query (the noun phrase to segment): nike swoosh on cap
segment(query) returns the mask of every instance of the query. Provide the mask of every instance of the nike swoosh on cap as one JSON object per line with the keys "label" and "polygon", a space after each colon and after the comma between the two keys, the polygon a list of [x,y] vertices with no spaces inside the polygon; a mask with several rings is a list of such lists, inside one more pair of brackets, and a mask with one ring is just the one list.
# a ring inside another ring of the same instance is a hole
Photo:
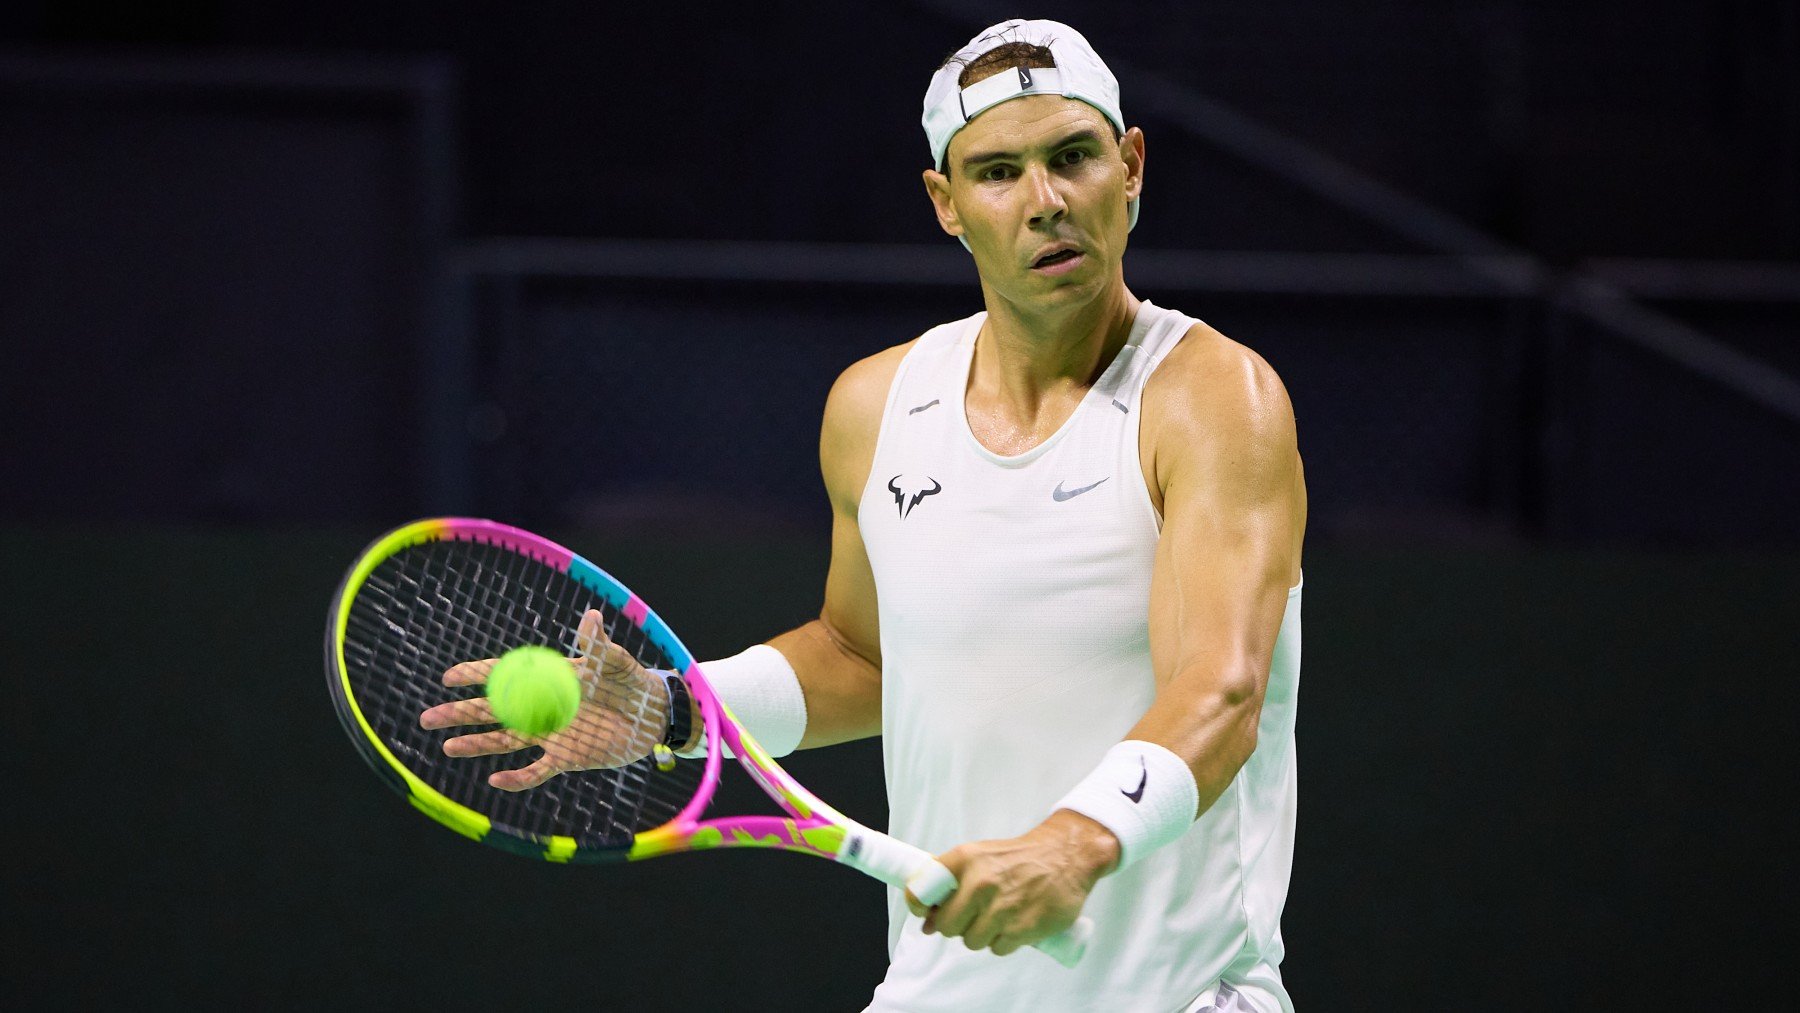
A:
{"label": "nike swoosh on cap", "polygon": [[1061,481],[1053,491],[1053,500],[1061,502],[1071,499],[1093,489],[1110,479],[1110,475],[1089,485],[1069,490],[1063,489]]}

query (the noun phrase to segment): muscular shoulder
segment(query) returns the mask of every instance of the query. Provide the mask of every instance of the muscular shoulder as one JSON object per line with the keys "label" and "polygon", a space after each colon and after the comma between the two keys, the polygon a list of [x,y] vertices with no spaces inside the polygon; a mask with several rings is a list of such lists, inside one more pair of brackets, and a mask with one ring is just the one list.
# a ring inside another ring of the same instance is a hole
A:
{"label": "muscular shoulder", "polygon": [[1197,469],[1211,473],[1214,479],[1229,477],[1223,472],[1254,480],[1254,473],[1293,466],[1297,457],[1294,413],[1286,389],[1276,371],[1255,351],[1198,322],[1170,352],[1149,379],[1144,392],[1143,446],[1152,456],[1151,466],[1159,489]]}
{"label": "muscular shoulder", "polygon": [[821,433],[820,454],[823,477],[834,507],[854,516],[857,501],[871,466],[881,419],[891,385],[904,356],[916,344],[916,340],[886,349],[852,364],[838,377],[828,396]]}

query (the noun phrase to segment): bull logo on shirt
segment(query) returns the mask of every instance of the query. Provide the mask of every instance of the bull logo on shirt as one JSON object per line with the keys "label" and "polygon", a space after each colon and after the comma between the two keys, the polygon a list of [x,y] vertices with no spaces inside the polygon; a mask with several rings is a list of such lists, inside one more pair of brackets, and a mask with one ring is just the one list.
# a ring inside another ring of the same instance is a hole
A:
{"label": "bull logo on shirt", "polygon": [[887,484],[887,488],[894,496],[899,516],[903,519],[926,497],[938,494],[944,488],[936,479],[928,477],[924,480],[930,483],[929,489],[916,480],[903,480],[904,476],[896,474]]}

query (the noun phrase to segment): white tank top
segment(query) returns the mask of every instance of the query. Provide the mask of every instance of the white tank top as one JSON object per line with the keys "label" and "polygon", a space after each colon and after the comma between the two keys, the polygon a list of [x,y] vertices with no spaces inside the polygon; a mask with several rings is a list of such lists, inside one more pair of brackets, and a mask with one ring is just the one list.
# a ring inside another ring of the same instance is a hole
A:
{"label": "white tank top", "polygon": [[[883,672],[883,743],[892,834],[934,853],[971,841],[1015,836],[1032,828],[1139,720],[1155,697],[1148,634],[1149,588],[1160,523],[1143,480],[1137,444],[1145,379],[1196,320],[1144,301],[1126,343],[1060,430],[1023,455],[997,456],[976,441],[966,421],[964,395],[983,313],[929,330],[903,359],[891,387],[858,517],[877,587]],[[1289,880],[1295,812],[1293,725],[1300,653],[1300,588],[1291,590],[1274,658],[1254,754],[1223,795],[1182,838],[1096,885],[1083,910],[1097,926],[1085,960],[1071,971],[1030,950],[1001,958],[919,930],[897,891],[889,890],[890,969],[869,1009],[909,1011],[1178,1011],[1228,981],[1269,1013],[1292,1008],[1279,979],[1279,919]]]}

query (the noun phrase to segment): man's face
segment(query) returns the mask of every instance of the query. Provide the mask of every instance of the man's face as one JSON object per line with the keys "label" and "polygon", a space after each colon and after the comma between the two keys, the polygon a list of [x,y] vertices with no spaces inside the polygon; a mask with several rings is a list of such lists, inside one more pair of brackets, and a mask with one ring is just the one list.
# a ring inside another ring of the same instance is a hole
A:
{"label": "man's face", "polygon": [[945,230],[967,238],[983,281],[1013,302],[1046,306],[1090,298],[1116,277],[1129,229],[1127,203],[1141,187],[1142,135],[1134,128],[1117,141],[1105,116],[1087,103],[1048,94],[1010,100],[984,111],[953,137],[946,154],[947,175],[927,170],[926,184]]}

